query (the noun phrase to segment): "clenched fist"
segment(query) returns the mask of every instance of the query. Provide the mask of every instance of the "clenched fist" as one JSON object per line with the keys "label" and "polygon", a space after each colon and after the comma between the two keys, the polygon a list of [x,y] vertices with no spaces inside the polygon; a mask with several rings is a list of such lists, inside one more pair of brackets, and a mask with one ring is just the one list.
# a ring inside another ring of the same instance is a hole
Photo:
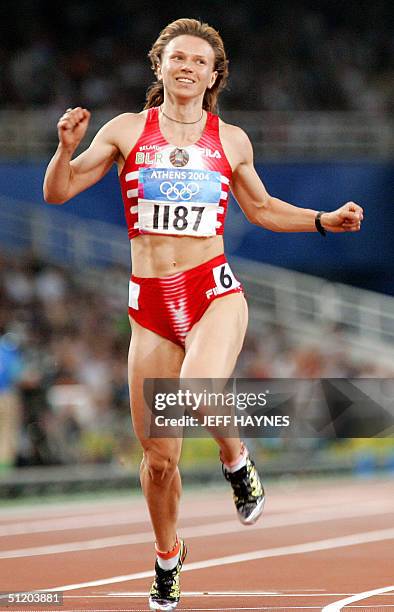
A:
{"label": "clenched fist", "polygon": [[357,204],[353,202],[348,202],[333,212],[324,213],[321,217],[321,224],[327,231],[336,232],[359,231],[361,227],[361,223],[363,219],[363,209]]}
{"label": "clenched fist", "polygon": [[87,109],[81,107],[77,107],[73,109],[67,109],[63,115],[60,118],[57,125],[59,141],[62,146],[73,151],[77,148],[85,134],[88,126],[91,114]]}

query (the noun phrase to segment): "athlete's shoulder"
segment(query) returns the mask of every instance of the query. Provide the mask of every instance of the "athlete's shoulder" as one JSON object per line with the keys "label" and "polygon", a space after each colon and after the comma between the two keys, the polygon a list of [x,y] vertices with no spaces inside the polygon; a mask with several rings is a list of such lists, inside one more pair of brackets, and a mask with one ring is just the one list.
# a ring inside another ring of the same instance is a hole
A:
{"label": "athlete's shoulder", "polygon": [[125,128],[129,129],[134,127],[138,128],[145,123],[146,119],[147,111],[142,111],[139,113],[133,113],[129,112],[120,114],[114,117],[106,123],[103,127],[109,129],[121,130]]}
{"label": "athlete's shoulder", "polygon": [[146,119],[146,111],[142,111],[141,113],[123,113],[114,117],[102,126],[96,135],[95,139],[99,141],[107,141],[114,144],[120,148],[126,134],[128,141],[133,139],[143,131]]}
{"label": "athlete's shoulder", "polygon": [[238,126],[228,123],[224,122],[223,120],[219,118],[219,127],[221,135],[234,141],[239,145],[251,144],[248,136],[244,130]]}
{"label": "athlete's shoulder", "polygon": [[237,162],[246,162],[253,158],[253,149],[249,138],[245,131],[238,126],[228,123],[227,123],[220,119],[219,124],[220,137],[223,145],[230,156],[236,159]]}

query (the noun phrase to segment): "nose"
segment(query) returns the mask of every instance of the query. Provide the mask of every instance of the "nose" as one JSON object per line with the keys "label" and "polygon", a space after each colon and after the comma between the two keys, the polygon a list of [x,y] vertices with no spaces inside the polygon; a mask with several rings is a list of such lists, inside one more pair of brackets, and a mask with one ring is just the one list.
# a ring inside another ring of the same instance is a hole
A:
{"label": "nose", "polygon": [[192,67],[190,65],[186,59],[183,63],[182,67],[182,71],[189,72],[189,73],[193,71]]}

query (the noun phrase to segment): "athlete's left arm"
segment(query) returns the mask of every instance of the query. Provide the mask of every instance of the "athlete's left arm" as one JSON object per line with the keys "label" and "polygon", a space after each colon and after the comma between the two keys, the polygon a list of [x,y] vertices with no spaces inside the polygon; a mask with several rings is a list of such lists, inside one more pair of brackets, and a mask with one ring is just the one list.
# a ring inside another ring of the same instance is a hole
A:
{"label": "athlete's left arm", "polygon": [[[316,232],[315,220],[318,210],[307,209],[298,207],[270,195],[258,175],[253,165],[253,150],[249,138],[241,129],[231,126],[231,150],[240,157],[236,160],[231,183],[231,190],[248,220],[252,223],[277,232]],[[348,202],[335,211],[322,213],[320,220],[323,227],[328,231],[335,232],[359,231],[363,217],[363,209],[357,204],[353,202]]]}

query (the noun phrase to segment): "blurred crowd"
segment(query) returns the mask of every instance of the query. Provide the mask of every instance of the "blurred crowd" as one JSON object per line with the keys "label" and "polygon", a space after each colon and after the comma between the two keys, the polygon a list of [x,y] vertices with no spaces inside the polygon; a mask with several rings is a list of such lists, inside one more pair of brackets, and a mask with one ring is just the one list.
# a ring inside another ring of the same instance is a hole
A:
{"label": "blurred crowd", "polygon": [[162,28],[171,20],[186,16],[200,18],[215,26],[223,37],[230,61],[230,82],[221,102],[221,109],[291,111],[318,110],[356,110],[390,113],[394,106],[394,41],[391,28],[392,4],[384,0],[373,2],[350,0],[346,3],[298,1],[288,2],[226,1],[190,0],[186,7],[177,0],[167,3],[118,0],[108,3],[66,1],[60,4],[55,2],[21,0],[17,3],[5,2],[1,13],[0,28],[1,32],[0,109],[54,108],[60,110],[73,105],[134,111],[142,107],[147,87],[153,79],[147,56],[150,47]]}
{"label": "blurred crowd", "polygon": [[[116,461],[130,453],[130,448],[138,446],[132,434],[129,412],[129,398],[127,382],[127,356],[130,332],[127,314],[127,289],[128,271],[124,269],[110,269],[100,272],[97,285],[87,282],[91,274],[81,275],[72,270],[49,264],[31,255],[17,258],[1,255],[0,260],[0,467],[12,466],[71,464],[78,462],[96,463]],[[332,333],[328,343],[298,342],[282,326],[253,323],[250,328],[236,371],[236,376],[263,378],[385,377],[393,376],[394,372],[368,361],[354,361],[339,329]]]}
{"label": "blurred crowd", "polygon": [[[93,292],[65,269],[49,265],[31,257],[19,260],[1,259],[0,270],[0,381],[11,367],[3,392],[14,392],[19,401],[19,415],[13,401],[12,414],[8,416],[18,430],[14,460],[17,465],[72,463],[76,461],[107,461],[112,457],[115,446],[119,448],[131,433],[127,381],[127,354],[129,337],[128,322],[123,313],[113,308],[113,301],[103,293]],[[0,430],[4,425],[4,414],[2,422],[0,414]],[[3,464],[9,460],[3,456]]]}

